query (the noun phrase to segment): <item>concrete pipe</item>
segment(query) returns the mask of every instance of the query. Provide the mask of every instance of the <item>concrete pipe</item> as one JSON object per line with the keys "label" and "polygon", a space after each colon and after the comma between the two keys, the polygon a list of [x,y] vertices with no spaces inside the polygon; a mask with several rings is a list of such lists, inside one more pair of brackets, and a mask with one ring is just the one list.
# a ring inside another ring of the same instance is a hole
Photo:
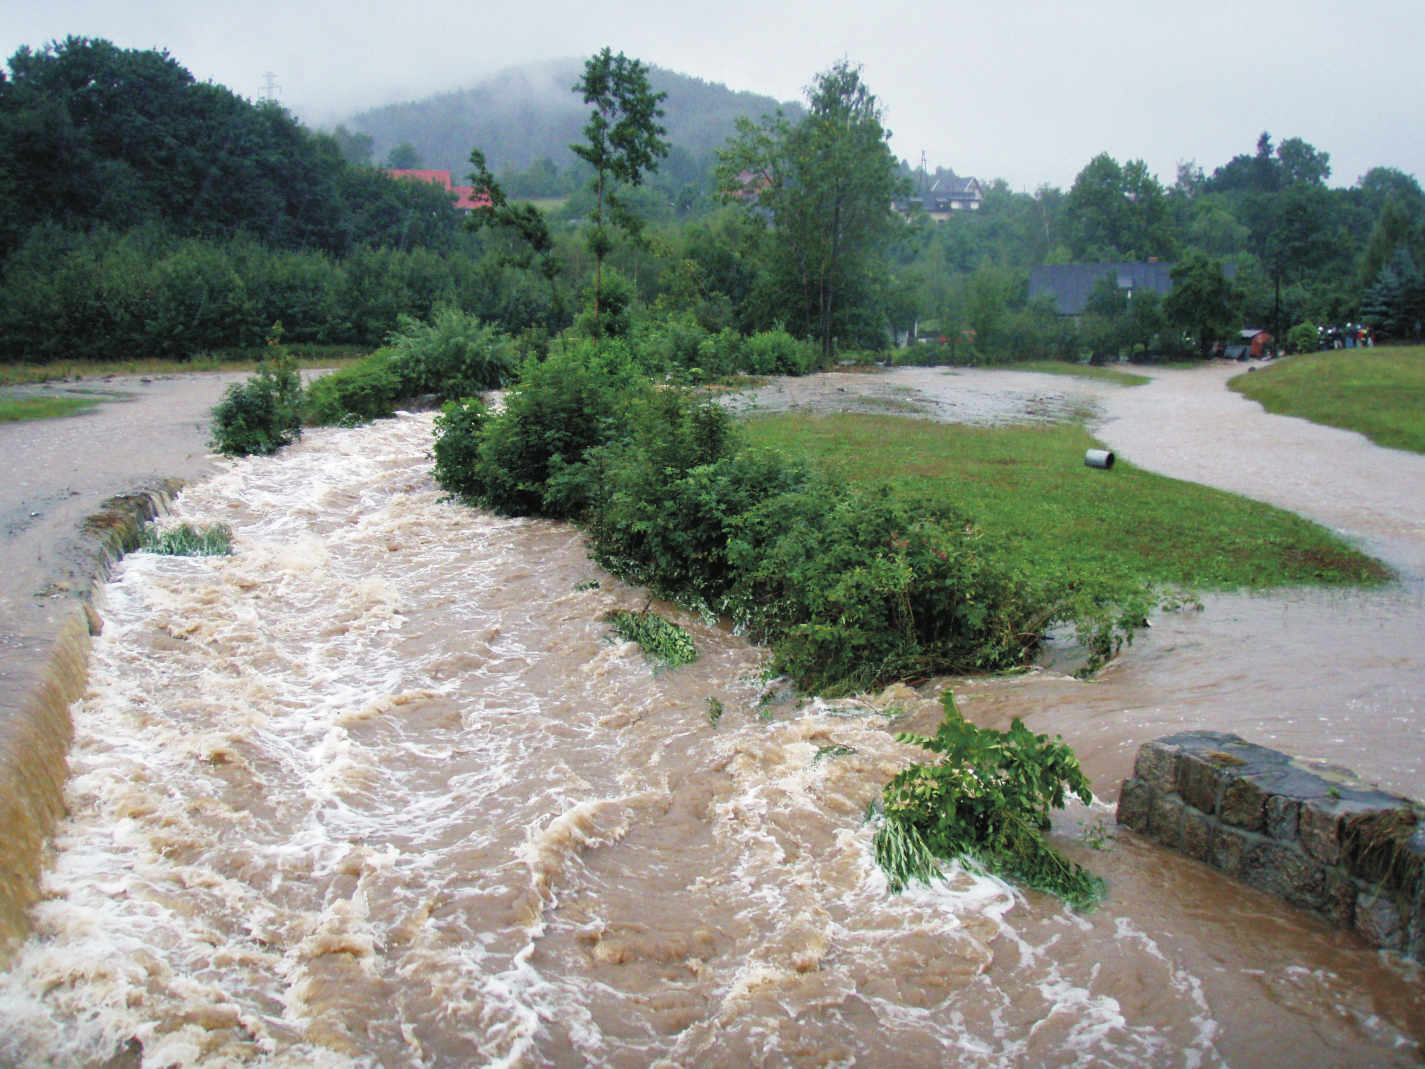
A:
{"label": "concrete pipe", "polygon": [[1085,464],[1090,467],[1107,470],[1113,469],[1115,457],[1112,451],[1098,449],[1088,449],[1085,455]]}

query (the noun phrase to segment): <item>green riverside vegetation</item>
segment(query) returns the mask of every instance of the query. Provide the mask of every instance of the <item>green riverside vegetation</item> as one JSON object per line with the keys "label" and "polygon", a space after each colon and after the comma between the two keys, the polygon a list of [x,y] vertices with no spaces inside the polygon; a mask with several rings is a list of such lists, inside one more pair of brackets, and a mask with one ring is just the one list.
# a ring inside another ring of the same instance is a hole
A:
{"label": "green riverside vegetation", "polygon": [[1251,589],[1298,583],[1367,584],[1385,581],[1390,574],[1379,562],[1351,548],[1318,525],[1274,507],[1214,489],[1145,472],[1119,461],[1110,472],[1085,467],[1084,450],[1101,445],[1080,426],[1063,424],[982,428],[893,417],[848,415],[764,415],[748,420],[745,432],[750,443],[814,460],[856,483],[887,484],[898,492],[953,503],[971,516],[1021,567],[1061,566],[1073,572],[1125,581],[1137,578],[1194,589]]}
{"label": "green riverside vegetation", "polygon": [[1063,856],[1044,840],[1050,810],[1064,808],[1067,794],[1074,794],[1086,805],[1093,801],[1090,785],[1071,750],[1061,740],[1031,733],[1017,717],[1007,733],[966,723],[956,708],[951,690],[941,694],[945,717],[934,736],[897,734],[898,741],[920,746],[939,758],[927,764],[914,763],[894,776],[883,792],[885,820],[874,837],[875,857],[897,892],[913,880],[929,881],[939,874],[939,860],[960,860],[1056,895],[1078,908],[1090,908],[1103,896],[1103,882]]}
{"label": "green riverside vegetation", "polygon": [[143,529],[140,548],[154,554],[182,556],[224,556],[232,554],[232,530],[227,524],[219,523],[204,527],[184,523],[172,528],[162,529],[151,523]]}
{"label": "green riverside vegetation", "polygon": [[1425,347],[1338,350],[1291,357],[1262,370],[1232,378],[1229,386],[1261,404],[1269,412],[1301,417],[1322,424],[1360,432],[1380,446],[1425,453]]}

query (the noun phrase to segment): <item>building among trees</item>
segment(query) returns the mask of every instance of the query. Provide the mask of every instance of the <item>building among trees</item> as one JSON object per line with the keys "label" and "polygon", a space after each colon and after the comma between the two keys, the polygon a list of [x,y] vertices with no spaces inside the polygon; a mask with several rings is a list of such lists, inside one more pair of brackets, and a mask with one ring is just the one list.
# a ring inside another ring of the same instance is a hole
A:
{"label": "building among trees", "polygon": [[[1029,297],[1049,296],[1054,299],[1055,309],[1060,315],[1081,316],[1101,279],[1114,278],[1117,288],[1131,298],[1133,294],[1150,291],[1165,298],[1173,289],[1171,273],[1175,263],[1150,260],[1143,263],[1105,263],[1035,266],[1029,267]],[[1226,264],[1223,270],[1228,279],[1235,277],[1235,265]]]}
{"label": "building among trees", "polygon": [[419,181],[442,187],[448,192],[456,194],[457,198],[455,206],[458,210],[467,211],[489,206],[488,198],[475,197],[473,187],[452,185],[450,170],[440,170],[409,168],[388,169],[387,173],[396,178]]}

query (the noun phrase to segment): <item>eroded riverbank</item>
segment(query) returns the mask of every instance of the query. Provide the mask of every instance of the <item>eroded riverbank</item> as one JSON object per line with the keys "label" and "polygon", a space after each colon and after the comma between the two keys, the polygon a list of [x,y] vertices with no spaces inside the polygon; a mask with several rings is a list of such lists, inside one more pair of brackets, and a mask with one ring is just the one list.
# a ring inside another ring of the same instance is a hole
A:
{"label": "eroded riverbank", "polygon": [[[501,519],[446,503],[427,476],[428,415],[317,433],[278,457],[235,462],[179,498],[179,518],[232,523],[239,553],[230,559],[130,558],[108,591],[107,626],[95,645],[92,692],[77,708],[70,809],[33,937],[2,986],[7,1027],[0,1051],[18,1064],[99,1063],[132,1040],[152,1065],[924,1065],[1414,1065],[1422,1021],[1418,969],[1379,956],[1279,903],[1126,835],[1100,853],[1075,840],[1105,809],[1068,813],[1057,832],[1070,851],[1110,879],[1110,898],[1097,914],[1076,917],[1053,900],[959,873],[948,886],[891,897],[870,859],[865,804],[913,753],[890,739],[888,718],[855,703],[762,709],[762,651],[686,617],[703,653],[696,665],[656,675],[634,647],[609,641],[604,611],[643,600],[587,561],[576,531],[550,523]],[[971,685],[967,712],[982,723],[1019,701],[1048,716],[1172,656],[1153,635],[1097,685],[1040,676]],[[1082,745],[1100,788],[1110,788],[1124,728]],[[1203,682],[1163,702],[1165,720],[1216,703]],[[930,695],[890,695],[899,728],[930,716]],[[1112,699],[1073,723],[1124,721]],[[718,728],[706,721],[709,694],[729,707]]]}

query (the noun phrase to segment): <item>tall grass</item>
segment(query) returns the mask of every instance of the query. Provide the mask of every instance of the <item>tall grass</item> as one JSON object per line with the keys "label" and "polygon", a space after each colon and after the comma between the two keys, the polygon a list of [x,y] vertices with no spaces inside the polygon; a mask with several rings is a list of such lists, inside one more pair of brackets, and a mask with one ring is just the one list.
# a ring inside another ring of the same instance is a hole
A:
{"label": "tall grass", "polygon": [[193,556],[223,556],[232,554],[232,530],[227,524],[217,523],[203,528],[185,523],[173,528],[161,529],[153,524],[146,525],[142,534],[141,549],[160,555]]}

